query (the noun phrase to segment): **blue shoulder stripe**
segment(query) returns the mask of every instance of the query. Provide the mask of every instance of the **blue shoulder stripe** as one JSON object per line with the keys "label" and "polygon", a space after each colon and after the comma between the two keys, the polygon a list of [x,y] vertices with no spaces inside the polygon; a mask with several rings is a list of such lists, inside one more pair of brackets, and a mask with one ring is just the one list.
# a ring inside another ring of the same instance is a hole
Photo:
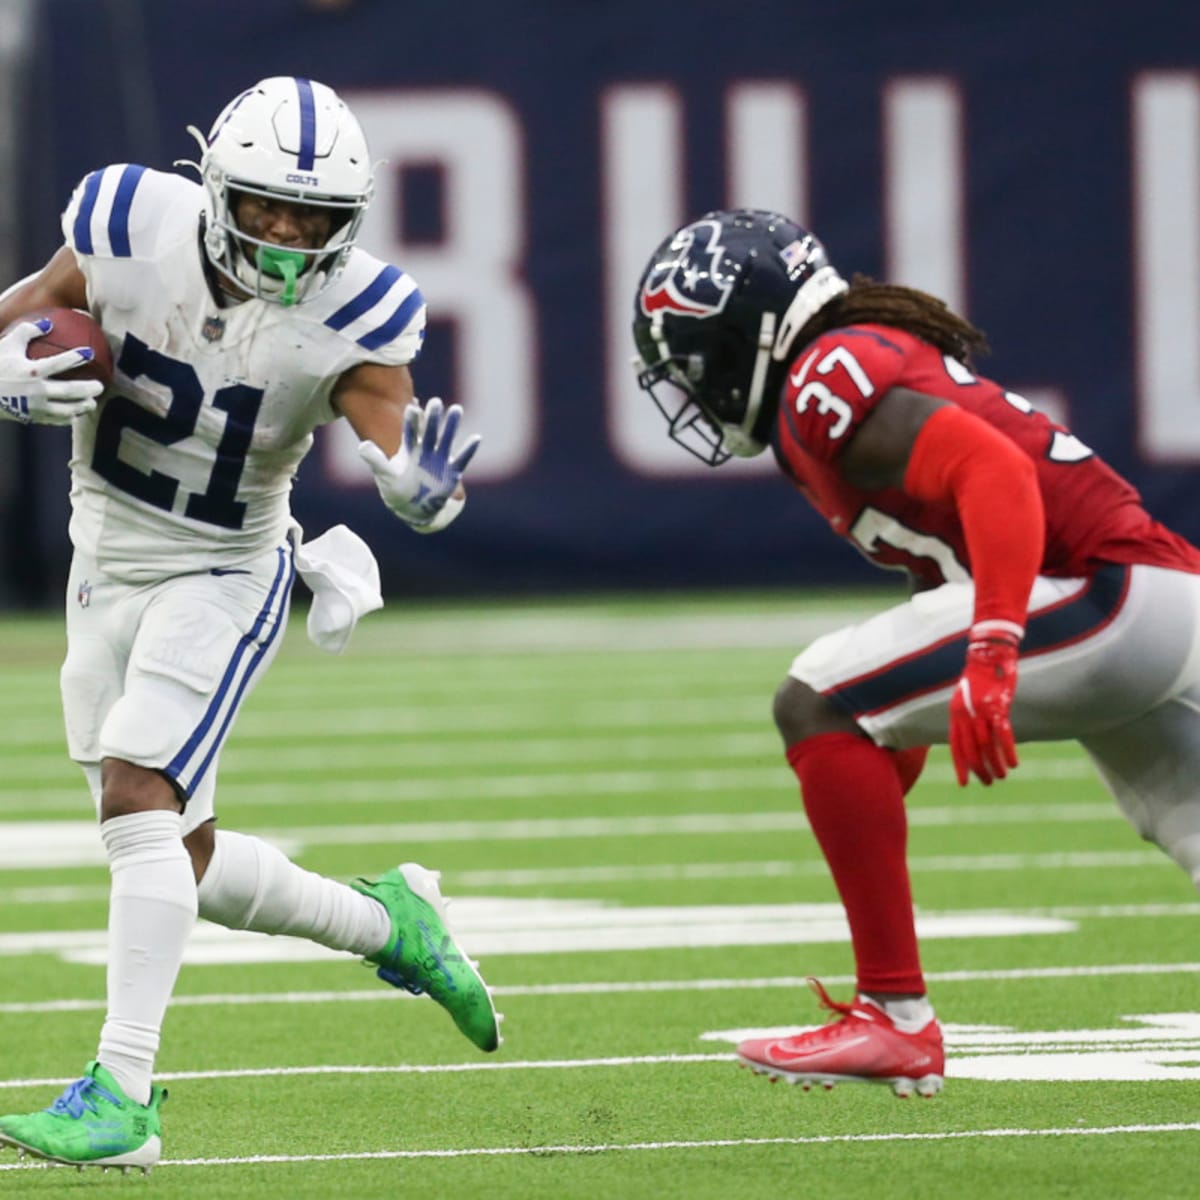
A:
{"label": "blue shoulder stripe", "polygon": [[135,191],[146,170],[145,166],[129,165],[124,169],[116,191],[108,225],[108,231],[111,249],[115,257],[130,257],[131,253],[129,234],[130,212]]}
{"label": "blue shoulder stripe", "polygon": [[[146,170],[144,166],[130,164],[124,167],[117,185],[108,217],[107,230],[111,253],[116,257],[131,257],[130,230],[130,213],[135,192]],[[93,254],[95,249],[92,233],[92,226],[105,170],[98,170],[88,175],[84,182],[83,194],[73,227],[73,239],[76,247],[82,254]]]}
{"label": "blue shoulder stripe", "polygon": [[84,191],[73,229],[73,239],[77,250],[84,254],[92,254],[94,249],[91,234],[91,220],[95,207],[104,171],[98,170],[89,174],[84,183]]}
{"label": "blue shoulder stripe", "polygon": [[373,350],[391,341],[405,329],[420,308],[425,302],[419,289],[415,288],[406,297],[390,318],[375,330],[357,339],[358,344],[369,350]]}
{"label": "blue shoulder stripe", "polygon": [[325,325],[339,332],[380,301],[403,274],[397,267],[389,265],[383,268],[370,285],[324,321]]}

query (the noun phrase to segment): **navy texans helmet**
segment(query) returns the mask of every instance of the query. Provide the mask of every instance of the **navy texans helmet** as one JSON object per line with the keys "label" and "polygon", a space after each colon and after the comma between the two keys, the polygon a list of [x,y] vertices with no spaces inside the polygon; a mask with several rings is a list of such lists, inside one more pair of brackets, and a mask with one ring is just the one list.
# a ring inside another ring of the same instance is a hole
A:
{"label": "navy texans helmet", "polygon": [[670,438],[713,467],[733,457],[752,457],[766,448],[775,404],[762,402],[779,396],[788,359],[798,333],[822,307],[849,288],[830,262],[821,241],[786,217],[770,211],[740,209],[711,212],[672,233],[653,254],[638,285],[633,326],[639,386],[647,391],[668,422]]}

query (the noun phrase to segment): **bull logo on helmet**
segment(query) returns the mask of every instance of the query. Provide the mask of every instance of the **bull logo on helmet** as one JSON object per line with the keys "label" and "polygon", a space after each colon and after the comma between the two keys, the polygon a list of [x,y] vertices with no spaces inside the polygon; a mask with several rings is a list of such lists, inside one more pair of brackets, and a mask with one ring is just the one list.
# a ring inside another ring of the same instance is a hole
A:
{"label": "bull logo on helmet", "polygon": [[640,310],[649,317],[659,312],[683,316],[706,317],[722,312],[733,288],[734,277],[721,274],[719,269],[726,250],[720,241],[720,224],[712,219],[697,222],[682,229],[668,247],[675,257],[655,264],[648,274],[639,298]]}

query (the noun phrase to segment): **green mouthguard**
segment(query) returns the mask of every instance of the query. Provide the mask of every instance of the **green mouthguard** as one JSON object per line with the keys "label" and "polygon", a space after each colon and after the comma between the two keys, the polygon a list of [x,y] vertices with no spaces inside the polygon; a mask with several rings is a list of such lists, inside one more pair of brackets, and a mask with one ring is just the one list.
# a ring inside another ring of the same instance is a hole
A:
{"label": "green mouthguard", "polygon": [[262,273],[284,280],[284,290],[279,302],[284,306],[294,305],[296,298],[296,283],[298,276],[305,266],[305,255],[296,251],[274,246],[259,246],[257,255],[258,265]]}

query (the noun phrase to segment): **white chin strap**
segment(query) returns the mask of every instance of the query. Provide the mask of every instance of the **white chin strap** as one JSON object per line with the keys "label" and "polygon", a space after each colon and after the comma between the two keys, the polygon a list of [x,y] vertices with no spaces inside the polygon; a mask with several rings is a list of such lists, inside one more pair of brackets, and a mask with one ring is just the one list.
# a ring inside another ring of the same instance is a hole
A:
{"label": "white chin strap", "polygon": [[743,458],[752,458],[757,456],[765,450],[766,446],[744,432],[740,426],[736,426],[721,424],[721,448],[734,457]]}
{"label": "white chin strap", "polygon": [[722,447],[735,457],[755,457],[767,447],[752,435],[761,407],[770,363],[785,361],[798,334],[813,316],[830,301],[848,290],[848,285],[832,265],[821,268],[799,288],[780,321],[773,312],[764,312],[760,326],[757,351],[746,408],[741,422],[736,425],[722,424]]}
{"label": "white chin strap", "polygon": [[762,316],[758,338],[758,345],[745,412],[739,425],[722,424],[721,444],[723,448],[736,457],[747,458],[757,456],[766,448],[751,435],[761,408],[767,374],[776,340],[776,314],[768,311]]}

